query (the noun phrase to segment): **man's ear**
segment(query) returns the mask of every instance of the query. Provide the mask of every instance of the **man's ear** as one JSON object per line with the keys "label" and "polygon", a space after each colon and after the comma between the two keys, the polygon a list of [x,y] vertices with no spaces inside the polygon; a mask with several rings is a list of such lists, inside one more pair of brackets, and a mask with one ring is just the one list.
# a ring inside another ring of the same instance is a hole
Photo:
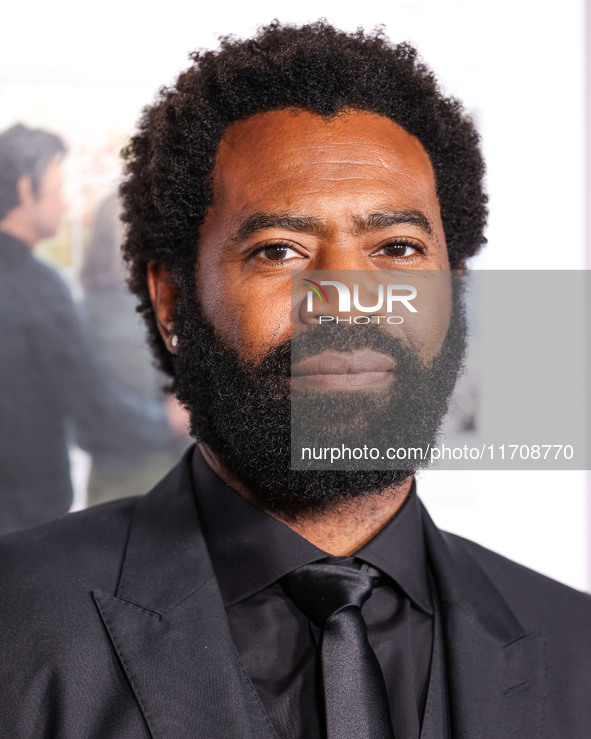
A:
{"label": "man's ear", "polygon": [[36,200],[33,190],[32,177],[28,174],[24,174],[17,180],[16,187],[20,206],[27,206]]}
{"label": "man's ear", "polygon": [[159,331],[169,351],[175,354],[178,338],[174,330],[172,318],[176,300],[176,293],[172,279],[161,263],[150,262],[147,271],[148,286],[151,300],[154,310]]}

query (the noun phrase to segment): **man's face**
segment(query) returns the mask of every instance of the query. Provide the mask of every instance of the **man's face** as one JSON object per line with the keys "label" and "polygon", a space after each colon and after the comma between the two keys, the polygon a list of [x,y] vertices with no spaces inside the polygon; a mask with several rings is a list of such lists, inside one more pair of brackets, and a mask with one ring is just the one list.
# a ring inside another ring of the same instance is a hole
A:
{"label": "man's face", "polygon": [[[235,123],[227,132],[220,145],[214,171],[214,199],[201,231],[196,287],[205,315],[225,342],[245,360],[256,361],[290,337],[290,277],[292,270],[450,270],[432,166],[420,142],[388,118],[366,112],[353,112],[329,121],[308,112],[272,111]],[[439,348],[437,338],[423,350],[428,361]],[[391,214],[414,214],[397,224]]]}
{"label": "man's face", "polygon": [[31,192],[31,196],[27,197],[23,205],[25,206],[28,220],[35,234],[37,240],[53,237],[57,234],[66,206],[62,191],[63,183],[63,172],[59,159],[54,158],[49,163],[41,179],[39,190],[36,195]]}
{"label": "man's face", "polygon": [[[369,274],[403,270],[421,280],[427,274],[443,276],[443,303],[435,301],[410,331],[378,325],[324,332],[330,342],[329,350],[341,357],[364,351],[394,359],[394,382],[345,393],[345,407],[355,413],[354,432],[366,426],[394,429],[396,446],[416,439],[431,443],[445,412],[460,364],[463,345],[462,320],[450,322],[451,294],[447,252],[431,163],[420,142],[388,119],[365,112],[352,112],[330,121],[306,112],[277,111],[261,114],[233,125],[222,139],[213,173],[214,197],[200,233],[195,288],[181,288],[172,319],[180,341],[174,353],[179,399],[190,409],[192,433],[208,445],[263,502],[286,511],[374,493],[404,481],[410,470],[302,471],[290,470],[290,404],[300,390],[290,385],[291,353],[302,358],[298,337],[312,337],[310,347],[318,347],[318,326],[307,325],[304,315],[292,321],[291,276],[294,270],[354,270]],[[325,420],[334,405],[330,381],[320,396],[303,391],[312,418],[319,411]],[[158,313],[162,330],[169,323],[166,308]],[[162,280],[151,296],[167,291]]]}

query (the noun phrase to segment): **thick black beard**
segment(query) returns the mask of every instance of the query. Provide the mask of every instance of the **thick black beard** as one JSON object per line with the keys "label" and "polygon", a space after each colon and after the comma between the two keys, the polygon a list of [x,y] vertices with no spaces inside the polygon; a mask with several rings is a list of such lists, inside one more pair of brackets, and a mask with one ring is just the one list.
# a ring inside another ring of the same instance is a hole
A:
{"label": "thick black beard", "polygon": [[[204,315],[193,294],[178,296],[175,323],[180,342],[174,360],[178,398],[189,411],[192,436],[209,446],[264,507],[292,516],[337,502],[376,495],[387,488],[398,487],[425,463],[398,464],[399,469],[363,469],[345,470],[291,469],[292,429],[290,383],[292,352],[295,361],[329,348],[341,351],[368,348],[393,356],[396,360],[395,382],[388,396],[356,391],[349,393],[294,393],[293,437],[306,446],[323,445],[332,438],[352,447],[370,443],[383,447],[424,447],[434,443],[462,366],[466,344],[466,318],[458,277],[454,287],[450,327],[440,350],[430,366],[425,366],[414,350],[377,325],[349,326],[313,326],[303,333],[302,340],[287,341],[269,352],[257,363],[246,363],[222,341]],[[310,434],[309,429],[323,428],[322,435]]]}

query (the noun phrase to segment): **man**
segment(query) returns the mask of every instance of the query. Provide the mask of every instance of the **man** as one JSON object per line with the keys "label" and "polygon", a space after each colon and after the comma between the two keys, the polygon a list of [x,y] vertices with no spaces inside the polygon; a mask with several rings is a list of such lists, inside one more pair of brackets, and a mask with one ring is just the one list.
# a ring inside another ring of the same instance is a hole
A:
{"label": "man", "polygon": [[137,442],[154,449],[169,443],[168,427],[165,414],[157,404],[144,404],[119,389],[100,363],[96,349],[91,345],[68,289],[57,273],[34,257],[34,250],[40,240],[56,235],[65,209],[62,193],[62,158],[66,149],[60,137],[47,132],[16,125],[0,134],[0,311],[3,317],[3,334],[0,351],[0,532],[5,533],[49,520],[66,512],[72,503],[68,446],[74,438],[80,446],[92,453],[120,452]]}
{"label": "man", "polygon": [[[589,660],[591,599],[461,539],[439,532],[419,504],[411,470],[314,471],[289,469],[289,406],[295,395],[313,393],[324,408],[353,374],[359,389],[345,392],[363,423],[385,403],[400,409],[412,403],[426,440],[435,430],[425,385],[433,381],[441,391],[431,396],[442,414],[450,389],[440,359],[463,331],[451,312],[453,293],[432,334],[399,336],[374,324],[366,335],[334,331],[326,353],[310,353],[317,334],[301,306],[292,313],[289,290],[294,269],[446,276],[480,248],[486,211],[476,133],[457,102],[445,98],[409,46],[392,47],[382,36],[345,35],[322,23],[297,29],[274,24],[248,41],[225,40],[220,51],[195,55],[194,63],[146,114],[128,152],[127,178],[122,188],[128,232],[125,251],[155,351],[188,409],[199,445],[147,496],[103,506],[3,542],[3,629],[7,642],[2,692],[4,734],[19,737],[47,734],[63,737],[464,737],[586,737],[591,729]],[[450,351],[448,368],[457,375],[461,351]],[[297,356],[290,374],[290,338]],[[310,336],[308,349],[295,340]]]}

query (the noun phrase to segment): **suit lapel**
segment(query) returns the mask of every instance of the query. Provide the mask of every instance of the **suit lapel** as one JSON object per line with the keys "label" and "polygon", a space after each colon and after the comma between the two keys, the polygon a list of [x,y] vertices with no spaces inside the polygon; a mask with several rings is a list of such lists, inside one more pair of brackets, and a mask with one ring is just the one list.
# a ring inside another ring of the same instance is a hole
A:
{"label": "suit lapel", "polygon": [[133,519],[119,586],[115,595],[95,591],[93,595],[109,636],[154,739],[239,736],[245,739],[272,739],[276,735],[257,695],[241,664],[230,635],[222,600],[200,529],[193,497],[189,462],[187,457],[148,495],[140,499]]}
{"label": "suit lapel", "polygon": [[442,613],[445,653],[453,739],[495,739],[499,737],[541,736],[545,674],[544,654],[545,644],[540,634],[525,631],[499,591],[460,540],[439,531],[423,510],[428,553],[438,587]]}
{"label": "suit lapel", "polygon": [[[131,527],[119,585],[115,595],[95,590],[94,598],[114,648],[154,739],[239,736],[243,739],[276,739],[275,733],[232,642],[223,604],[196,515],[188,455],[151,493],[139,499]],[[539,634],[526,633],[494,584],[460,541],[439,531],[423,510],[427,546],[440,597],[453,739],[496,739],[500,736],[539,736],[542,719],[544,683],[544,642]]]}

